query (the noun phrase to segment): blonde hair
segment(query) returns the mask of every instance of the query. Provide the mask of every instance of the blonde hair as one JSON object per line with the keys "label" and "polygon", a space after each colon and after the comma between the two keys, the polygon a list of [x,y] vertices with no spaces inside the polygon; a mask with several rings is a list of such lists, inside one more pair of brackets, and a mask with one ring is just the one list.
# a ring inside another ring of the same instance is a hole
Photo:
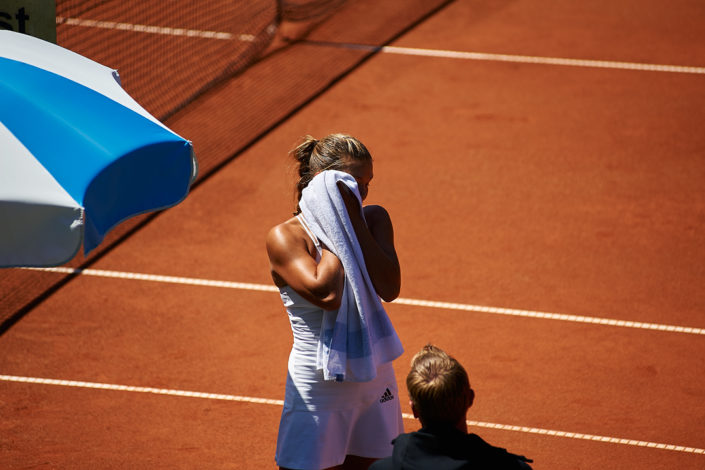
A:
{"label": "blonde hair", "polygon": [[468,409],[472,402],[473,397],[467,373],[461,364],[454,358],[438,347],[428,344],[412,358],[410,371],[406,380],[407,388],[414,408],[424,426],[431,424],[444,424],[455,425],[465,418]]}
{"label": "blonde hair", "polygon": [[345,134],[335,133],[318,140],[309,135],[303,137],[300,143],[289,152],[298,165],[298,172],[299,180],[296,187],[297,193],[297,202],[300,201],[303,190],[318,172],[326,170],[344,170],[348,159],[355,161],[371,161],[372,157],[366,147],[357,139]]}

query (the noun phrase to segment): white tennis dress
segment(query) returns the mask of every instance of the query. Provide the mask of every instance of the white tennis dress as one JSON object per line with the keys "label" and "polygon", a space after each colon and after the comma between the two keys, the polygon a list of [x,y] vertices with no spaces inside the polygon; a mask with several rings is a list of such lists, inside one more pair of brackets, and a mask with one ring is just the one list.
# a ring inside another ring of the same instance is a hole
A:
{"label": "white tennis dress", "polygon": [[[293,334],[293,345],[289,358],[285,397],[277,441],[276,462],[281,467],[306,470],[318,470],[342,464],[346,455],[379,458],[390,456],[393,448],[391,441],[403,432],[403,425],[398,390],[392,363],[385,363],[378,368],[377,377],[369,382],[348,382],[324,381],[322,371],[316,368],[316,356],[323,315],[323,310],[303,298],[288,286],[280,288],[281,297],[288,314]],[[316,244],[320,261],[321,248],[317,240],[309,231],[302,220],[303,225]]]}

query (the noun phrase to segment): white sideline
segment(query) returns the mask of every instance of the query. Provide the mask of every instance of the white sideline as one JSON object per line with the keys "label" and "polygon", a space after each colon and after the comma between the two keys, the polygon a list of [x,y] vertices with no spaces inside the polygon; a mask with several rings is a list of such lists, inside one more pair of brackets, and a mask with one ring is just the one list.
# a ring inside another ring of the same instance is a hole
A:
{"label": "white sideline", "polygon": [[455,51],[404,47],[386,46],[381,48],[381,52],[395,54],[473,60],[553,65],[600,68],[664,72],[676,73],[705,74],[705,67],[669,65],[600,60],[574,59],[566,58],[533,56]]}
{"label": "white sideline", "polygon": [[[392,303],[398,304],[450,310],[458,310],[500,315],[552,320],[628,328],[700,335],[705,335],[705,328],[692,327],[621,320],[598,317],[526,310],[426,300],[399,298]],[[62,267],[52,268],[24,268],[29,269],[49,272],[137,280],[236,289],[262,291],[278,292],[277,287],[270,285],[212,280],[194,278],[158,275],[106,270],[90,269],[79,270],[74,268]]]}

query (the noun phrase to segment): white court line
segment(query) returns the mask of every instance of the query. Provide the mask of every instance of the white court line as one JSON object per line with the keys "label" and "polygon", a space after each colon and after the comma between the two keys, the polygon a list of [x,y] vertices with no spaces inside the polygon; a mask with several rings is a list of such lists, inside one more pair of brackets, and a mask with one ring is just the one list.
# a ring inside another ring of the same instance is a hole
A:
{"label": "white court line", "polygon": [[382,52],[394,54],[474,60],[554,65],[601,68],[634,70],[677,73],[705,74],[705,67],[683,66],[654,64],[598,60],[589,60],[549,57],[499,54],[442,50],[436,50],[416,48],[386,46],[381,49]]}
{"label": "white court line", "polygon": [[389,46],[380,47],[361,44],[339,43],[315,41],[302,41],[307,44],[319,46],[371,51],[378,51],[384,53],[402,55],[471,60],[552,65],[599,68],[632,70],[660,72],[699,74],[705,74],[705,67],[655,64],[617,61],[581,59],[576,59],[553,57],[519,55],[458,51],[405,47]]}
{"label": "white court line", "polygon": [[[145,25],[117,22],[86,19],[56,17],[56,24],[62,24],[76,26],[127,31],[164,35],[203,38],[211,39],[228,40],[237,39],[244,42],[254,42],[255,36],[251,34],[241,34],[237,35],[225,32],[207,31]],[[271,24],[269,28],[271,34]]]}
{"label": "white court line", "polygon": [[[450,310],[460,310],[492,314],[583,323],[630,328],[701,335],[705,335],[705,328],[700,328],[622,320],[565,314],[464,304],[414,299],[398,298],[393,303],[398,304]],[[116,271],[89,269],[80,270],[66,267],[57,267],[53,268],[24,268],[35,270],[62,273],[159,282],[249,290],[279,292],[275,286],[258,284],[211,280],[192,278],[146,274]]]}
{"label": "white court line", "polygon": [[176,396],[222,400],[256,403],[277,405],[282,406],[284,401],[280,400],[266,399],[232,395],[207,393],[168,389],[110,384],[79,381],[50,379],[7,375],[0,375],[0,380],[12,382],[41,384],[48,385],[54,385],[79,388],[84,388],[141,393],[147,393],[161,395]]}
{"label": "white court line", "polygon": [[[4,375],[0,375],[0,380],[9,382],[26,383],[118,391],[196,398],[242,402],[283,406],[283,400],[259,398],[234,395],[208,393],[189,391],[147,387],[142,387],[91,382]],[[469,426],[542,435],[567,438],[641,447],[697,454],[705,454],[705,449],[628,439],[569,432],[529,427],[474,421],[467,421]],[[403,418],[413,420],[413,415],[404,413]]]}

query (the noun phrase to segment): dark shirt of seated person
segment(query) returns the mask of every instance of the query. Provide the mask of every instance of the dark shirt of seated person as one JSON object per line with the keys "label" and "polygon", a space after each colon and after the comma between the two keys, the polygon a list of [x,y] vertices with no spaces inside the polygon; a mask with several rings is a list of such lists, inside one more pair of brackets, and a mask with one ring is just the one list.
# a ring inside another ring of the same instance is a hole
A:
{"label": "dark shirt of seated person", "polygon": [[474,392],[470,386],[468,375],[461,364],[438,347],[427,345],[413,357],[407,380],[407,385],[414,417],[419,419],[422,427],[419,431],[402,434],[393,441],[394,447],[392,456],[373,463],[369,470],[530,470],[529,459],[509,452],[504,449],[490,445],[477,435],[468,432],[466,415],[474,400]]}

